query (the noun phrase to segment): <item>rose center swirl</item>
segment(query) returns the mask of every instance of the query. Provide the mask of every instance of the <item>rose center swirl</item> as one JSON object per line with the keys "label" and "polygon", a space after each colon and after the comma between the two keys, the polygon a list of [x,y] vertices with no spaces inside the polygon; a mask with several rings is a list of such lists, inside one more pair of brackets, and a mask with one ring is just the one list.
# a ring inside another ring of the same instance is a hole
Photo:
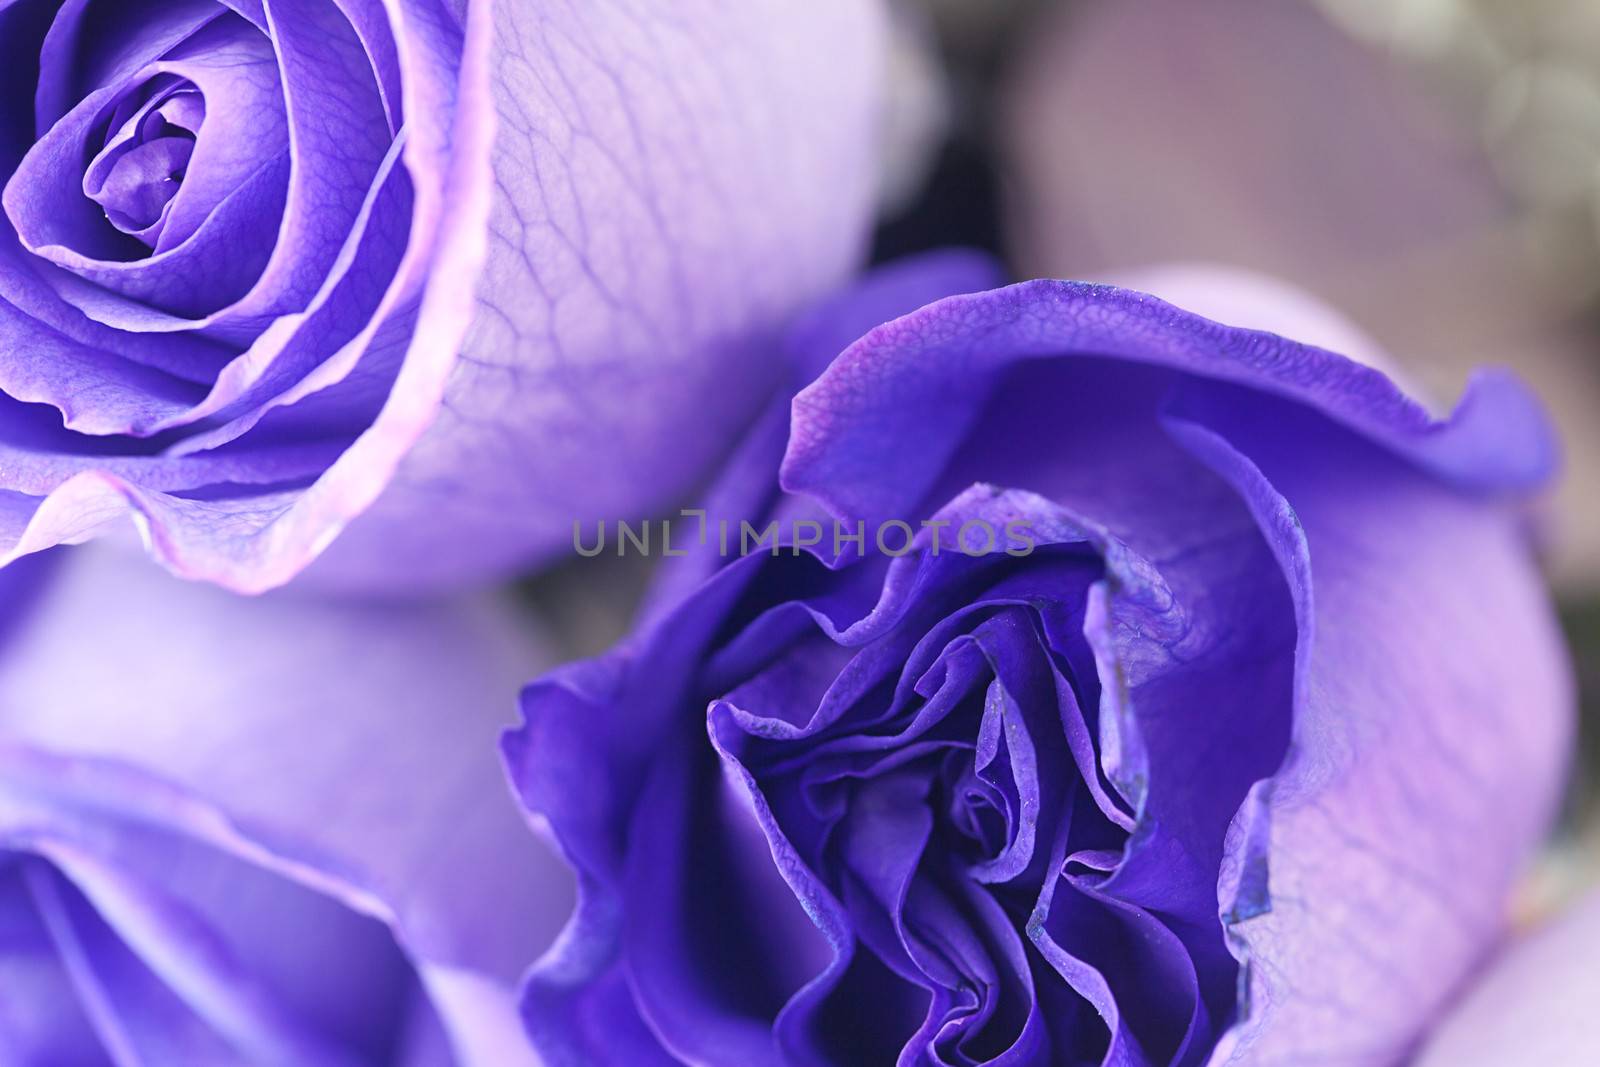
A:
{"label": "rose center swirl", "polygon": [[[805,631],[711,705],[710,733],[728,768],[749,778],[773,818],[768,834],[781,833],[845,911],[873,961],[875,992],[900,1040],[929,1049],[941,1063],[982,1063],[1051,1029],[1050,1046],[1092,1057],[1104,1042],[1103,1026],[1046,1018],[1039,1006],[1072,993],[1081,976],[1063,962],[1071,952],[1093,956],[1107,946],[1081,944],[1084,913],[1101,906],[1094,894],[1127,839],[1132,813],[1101,774],[1097,749],[1099,685],[1082,631],[1087,588],[1103,574],[1099,560],[1082,546],[1057,546],[1022,565],[955,559],[943,568],[945,584],[900,607],[897,619],[863,644]],[[829,689],[816,700],[796,683],[831,661]]]}
{"label": "rose center swirl", "polygon": [[158,242],[190,162],[205,118],[205,101],[197,86],[187,79],[172,75],[158,75],[117,101],[106,117],[101,150],[90,160],[83,178],[84,194],[101,206],[109,223],[153,250]]}

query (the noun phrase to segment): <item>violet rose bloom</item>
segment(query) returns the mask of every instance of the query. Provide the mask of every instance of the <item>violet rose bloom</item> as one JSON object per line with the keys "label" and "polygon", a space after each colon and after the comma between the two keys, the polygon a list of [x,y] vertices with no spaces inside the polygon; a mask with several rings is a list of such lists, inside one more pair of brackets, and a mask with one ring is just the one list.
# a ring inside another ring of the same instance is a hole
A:
{"label": "violet rose bloom", "polygon": [[1417,1067],[1503,1067],[1510,1064],[1537,1064],[1541,1067],[1591,1067],[1600,1061],[1600,966],[1600,892],[1593,892],[1566,912],[1509,945],[1465,995],[1428,1042],[1417,1061]]}
{"label": "violet rose bloom", "polygon": [[[1550,819],[1571,728],[1567,662],[1523,536],[1519,501],[1548,477],[1555,448],[1535,401],[1506,375],[1483,374],[1451,417],[1435,420],[1375,369],[1271,333],[1219,325],[1138,291],[1048,280],[936,299],[997,284],[994,269],[959,254],[902,264],[865,281],[796,332],[803,377],[844,349],[786,411],[757,428],[708,507],[708,547],[672,565],[646,623],[609,656],[556,671],[524,693],[524,726],[506,738],[507,762],[529,808],[547,818],[581,884],[568,931],[530,973],[523,1010],[536,1044],[552,1064],[1393,1064],[1500,933],[1507,886]],[[789,546],[720,561],[718,522],[776,520]],[[1260,308],[1283,329],[1295,308]],[[1228,276],[1227,306],[1250,303]]]}
{"label": "violet rose bloom", "polygon": [[517,971],[551,938],[571,903],[571,877],[528,831],[495,760],[494,736],[509,715],[514,679],[530,665],[528,635],[500,605],[479,601],[432,606],[325,606],[273,596],[254,602],[171,578],[143,559],[92,547],[62,560],[35,556],[0,574],[0,1061],[11,1067],[93,1067],[116,1064],[303,1067],[530,1067],[536,1062],[515,1015]]}
{"label": "violet rose bloom", "polygon": [[574,518],[627,517],[670,503],[704,473],[777,380],[768,333],[852,268],[870,214],[881,14],[875,0],[716,3],[696,0],[0,0],[0,563],[132,519],[154,556],[175,572],[254,592],[287,582],[353,524],[318,571],[323,585],[356,588],[436,587],[493,577],[566,548]]}

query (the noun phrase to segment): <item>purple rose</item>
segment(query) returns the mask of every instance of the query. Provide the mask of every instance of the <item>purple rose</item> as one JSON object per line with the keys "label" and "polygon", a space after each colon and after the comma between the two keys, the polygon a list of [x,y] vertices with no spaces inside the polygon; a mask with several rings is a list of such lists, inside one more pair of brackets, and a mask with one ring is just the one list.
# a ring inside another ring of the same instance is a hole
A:
{"label": "purple rose", "polygon": [[572,519],[629,516],[669,503],[698,477],[776,380],[766,335],[801,302],[841,279],[857,253],[867,221],[880,14],[875,2],[635,4],[620,0],[0,0],[0,561],[87,536],[128,515],[167,568],[250,592],[287,582],[354,523],[318,571],[324,584],[358,588],[444,585],[498,575],[569,545]]}
{"label": "purple rose", "polygon": [[430,606],[323,606],[279,594],[251,601],[173,579],[142,559],[91,547],[61,560],[36,556],[0,573],[0,1061],[18,1067],[251,1064],[523,1067],[535,1063],[517,1020],[513,993],[519,970],[548,940],[571,901],[570,877],[531,836],[506,787],[493,749],[517,676],[530,667],[528,634],[502,606],[482,600]]}
{"label": "purple rose", "polygon": [[[963,256],[935,256],[873,277],[796,332],[803,375],[845,350],[752,438],[707,509],[708,547],[674,566],[647,623],[608,657],[556,671],[524,693],[525,724],[505,745],[524,802],[547,819],[580,879],[580,903],[563,938],[530,973],[523,1014],[552,1063],[1017,1064],[1394,1063],[1500,932],[1507,886],[1550,818],[1571,723],[1566,662],[1522,532],[1520,500],[1548,477],[1555,448],[1535,401],[1507,376],[1483,374],[1450,418],[1434,419],[1376,369],[1274,334],[1220,325],[1133,290],[1047,280],[939,299],[996,285],[993,269]],[[1304,308],[1225,278],[1210,296],[1290,328]],[[716,530],[781,520],[785,546],[722,561]]]}

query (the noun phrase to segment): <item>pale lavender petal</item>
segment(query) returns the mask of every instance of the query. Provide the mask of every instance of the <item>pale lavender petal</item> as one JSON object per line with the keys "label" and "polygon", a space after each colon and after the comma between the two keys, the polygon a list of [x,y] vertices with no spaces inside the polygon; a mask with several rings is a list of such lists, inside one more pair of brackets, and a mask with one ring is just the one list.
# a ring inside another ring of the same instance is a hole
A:
{"label": "pale lavender petal", "polygon": [[1426,1044],[1416,1061],[1418,1067],[1492,1067],[1515,1063],[1538,1064],[1548,1067],[1580,1067],[1600,1061],[1600,1020],[1594,1008],[1600,1001],[1600,969],[1594,965],[1600,954],[1600,894],[1590,893],[1588,897],[1509,943],[1475,980]]}
{"label": "pale lavender petal", "polygon": [[[1453,492],[1391,456],[1267,401],[1252,405],[1191,396],[1178,402],[1178,416],[1205,424],[1203,430],[1174,425],[1179,440],[1241,489],[1270,533],[1296,599],[1301,636],[1293,739],[1283,767],[1253,795],[1236,822],[1221,903],[1248,980],[1248,1012],[1215,1062],[1262,1064],[1314,1054],[1353,1063],[1391,1063],[1414,1043],[1419,1026],[1445,1006],[1462,978],[1503,931],[1509,889],[1554,816],[1571,741],[1571,683],[1559,633],[1516,511]],[[1293,419],[1297,445],[1282,446]]]}
{"label": "pale lavender petal", "polygon": [[[569,546],[572,521],[633,516],[661,507],[683,493],[783,373],[775,342],[787,315],[843,277],[856,258],[871,198],[870,138],[881,29],[877,5],[831,0],[795,10],[746,4],[733,11],[678,5],[670,18],[609,3],[549,9],[528,3],[499,4],[493,65],[500,124],[489,256],[472,329],[436,422],[401,466],[389,491],[335,546],[319,576],[331,582],[371,582],[382,567],[415,581],[452,582],[488,565],[512,568]],[[413,522],[412,515],[434,512],[443,494],[453,502],[451,524]],[[815,59],[828,54],[828,77],[818,79]]]}

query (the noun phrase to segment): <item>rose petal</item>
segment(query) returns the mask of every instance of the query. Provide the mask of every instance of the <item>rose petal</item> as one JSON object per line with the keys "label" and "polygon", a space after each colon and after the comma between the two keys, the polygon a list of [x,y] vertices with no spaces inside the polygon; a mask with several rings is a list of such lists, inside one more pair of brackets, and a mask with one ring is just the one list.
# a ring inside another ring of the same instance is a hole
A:
{"label": "rose petal", "polygon": [[1509,945],[1476,980],[1422,1050],[1417,1067],[1484,1067],[1512,1063],[1536,1063],[1550,1067],[1581,1067],[1600,1059],[1600,1024],[1593,1007],[1600,1002],[1600,973],[1593,964],[1600,947],[1600,895],[1592,894]]}
{"label": "rose petal", "polygon": [[1452,490],[1377,447],[1268,397],[1201,397],[1198,389],[1176,408],[1208,429],[1177,431],[1180,440],[1241,488],[1268,530],[1293,590],[1300,621],[1294,728],[1288,758],[1242,817],[1236,835],[1243,870],[1264,859],[1269,879],[1265,899],[1246,884],[1237,901],[1222,900],[1230,932],[1249,978],[1248,1012],[1215,1062],[1262,1063],[1333,1049],[1355,1061],[1381,1062],[1398,1057],[1501,931],[1510,884],[1548,826],[1558,802],[1572,725],[1570,680],[1557,627],[1514,510]]}
{"label": "rose petal", "polygon": [[[841,277],[853,261],[872,195],[868,145],[882,19],[873,6],[832,0],[795,11],[748,4],[732,14],[679,6],[669,22],[606,3],[553,12],[527,2],[498,5],[494,67],[500,124],[489,270],[475,297],[482,307],[437,422],[409,455],[376,507],[340,539],[319,574],[340,582],[371,582],[378,568],[444,584],[491,563],[510,568],[570,545],[572,521],[643,514],[681,494],[782,373],[771,347],[785,314]],[[450,528],[408,518],[431,510],[444,484],[455,500]],[[815,57],[825,49],[833,58],[827,79],[816,78]],[[730,96],[729,83],[756,88]]]}
{"label": "rose petal", "polygon": [[[1256,331],[1220,326],[1137,292],[1081,283],[1036,280],[989,293],[948,299],[873,331],[841,355],[822,377],[795,398],[796,426],[784,464],[784,486],[821,496],[838,510],[876,516],[910,508],[929,485],[977,414],[970,383],[994,381],[1005,366],[1054,357],[1124,360],[1248,385],[1299,400],[1382,442],[1465,488],[1535,487],[1549,476],[1557,448],[1536,400],[1511,376],[1485,371],[1475,378],[1452,421],[1437,421],[1380,373],[1329,352]],[[915,433],[925,423],[924,448],[886,453],[893,467],[866,472],[849,457],[878,454],[872,443]],[[857,377],[873,383],[871,390],[856,387]]]}

